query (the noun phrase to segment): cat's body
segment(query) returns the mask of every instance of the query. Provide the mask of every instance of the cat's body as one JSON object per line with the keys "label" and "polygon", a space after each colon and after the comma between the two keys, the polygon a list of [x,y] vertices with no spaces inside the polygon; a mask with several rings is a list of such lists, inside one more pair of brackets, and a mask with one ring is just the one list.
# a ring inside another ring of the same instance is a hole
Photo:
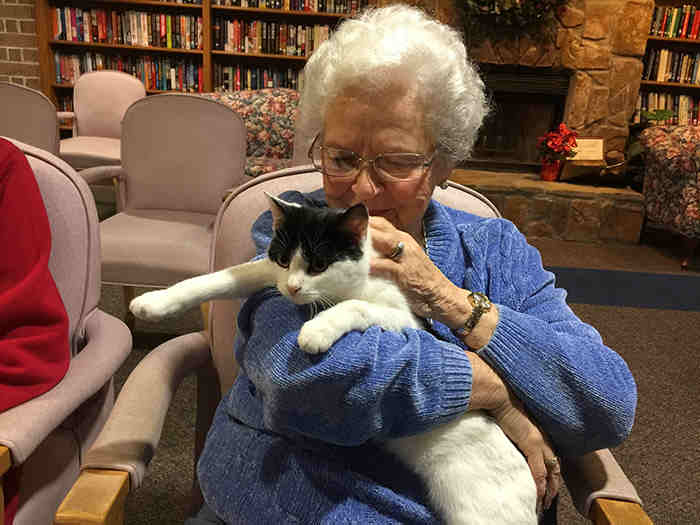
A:
{"label": "cat's body", "polygon": [[[394,283],[369,275],[369,262],[375,255],[367,225],[366,208],[357,206],[345,212],[311,209],[274,200],[272,206],[276,229],[267,258],[183,281],[167,289],[148,293],[136,298],[129,307],[136,316],[148,320],[156,320],[177,315],[209,299],[220,297],[245,297],[265,287],[276,286],[281,293],[297,304],[318,304],[329,306],[304,324],[298,338],[300,348],[309,353],[325,352],[346,333],[375,326],[398,332],[405,328],[419,328],[424,325],[412,312],[404,296]],[[448,524],[478,525],[482,524],[517,525],[536,524],[536,489],[526,461],[494,421],[483,412],[474,411],[418,435],[388,440],[383,444],[425,480],[434,507]],[[293,227],[283,225],[290,214],[298,216]]]}

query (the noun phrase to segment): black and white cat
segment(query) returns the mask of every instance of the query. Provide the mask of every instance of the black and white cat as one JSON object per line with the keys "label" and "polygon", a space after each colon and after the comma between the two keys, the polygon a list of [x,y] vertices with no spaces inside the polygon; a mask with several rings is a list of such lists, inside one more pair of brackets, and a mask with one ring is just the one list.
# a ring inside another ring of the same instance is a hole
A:
{"label": "black and white cat", "polygon": [[[281,294],[297,304],[315,304],[328,307],[303,324],[298,337],[299,348],[309,353],[325,352],[342,336],[352,330],[363,330],[375,325],[391,331],[423,327],[422,321],[413,315],[405,298],[393,282],[368,275],[370,259],[378,255],[372,247],[366,207],[361,204],[345,210],[304,206],[270,197],[274,231],[267,258],[235,266],[213,273],[185,280],[166,289],[146,293],[133,300],[129,308],[134,315],[145,320],[154,321],[177,315],[210,299],[225,297],[245,297],[265,287],[276,286]],[[496,423],[482,411],[470,411],[453,421],[421,434],[387,441],[385,446],[422,477],[428,487],[431,503],[448,525],[525,525],[537,523],[535,484],[525,459]]]}

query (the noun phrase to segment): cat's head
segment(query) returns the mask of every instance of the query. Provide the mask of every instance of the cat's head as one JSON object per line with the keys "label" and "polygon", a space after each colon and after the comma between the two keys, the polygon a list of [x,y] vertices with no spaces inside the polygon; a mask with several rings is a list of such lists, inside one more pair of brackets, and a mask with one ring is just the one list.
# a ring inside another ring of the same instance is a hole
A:
{"label": "cat's head", "polygon": [[277,286],[281,293],[297,304],[305,304],[319,302],[329,304],[343,300],[366,281],[369,272],[368,227],[369,214],[363,203],[346,209],[321,208],[287,202],[269,195],[274,234],[268,252],[268,257],[285,271],[280,273]]}

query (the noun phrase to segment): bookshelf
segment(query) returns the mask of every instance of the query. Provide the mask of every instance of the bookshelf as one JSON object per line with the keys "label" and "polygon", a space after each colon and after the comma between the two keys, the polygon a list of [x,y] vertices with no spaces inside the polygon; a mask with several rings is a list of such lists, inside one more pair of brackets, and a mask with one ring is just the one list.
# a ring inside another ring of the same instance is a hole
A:
{"label": "bookshelf", "polygon": [[655,5],[647,41],[635,121],[641,121],[641,112],[662,109],[672,110],[674,116],[664,124],[697,124],[700,116],[700,9],[696,5],[674,0],[658,0]]}
{"label": "bookshelf", "polygon": [[341,19],[370,3],[375,4],[380,0],[192,0],[188,3],[152,0],[36,0],[37,29],[42,91],[54,101],[59,109],[71,109],[73,80],[79,74],[96,69],[114,69],[125,70],[143,80],[149,94],[171,91],[200,92],[268,87],[300,87],[299,75],[308,57]]}

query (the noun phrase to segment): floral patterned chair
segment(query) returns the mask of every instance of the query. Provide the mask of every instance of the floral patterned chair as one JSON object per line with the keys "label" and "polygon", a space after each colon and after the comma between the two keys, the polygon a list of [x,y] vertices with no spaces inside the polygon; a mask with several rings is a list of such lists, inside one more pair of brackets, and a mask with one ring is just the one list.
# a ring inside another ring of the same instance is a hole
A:
{"label": "floral patterned chair", "polygon": [[245,173],[252,177],[287,167],[292,165],[294,134],[294,126],[296,121],[299,92],[289,88],[267,88],[258,90],[247,90],[232,92],[222,92],[206,93],[199,95],[227,105],[241,116],[247,129],[247,156]]}
{"label": "floral patterned chair", "polygon": [[643,190],[647,220],[675,233],[682,235],[684,239],[684,252],[681,264],[681,269],[687,269],[688,263],[700,241],[700,126],[654,126],[644,130],[640,135],[640,140],[645,149],[645,173]]}

